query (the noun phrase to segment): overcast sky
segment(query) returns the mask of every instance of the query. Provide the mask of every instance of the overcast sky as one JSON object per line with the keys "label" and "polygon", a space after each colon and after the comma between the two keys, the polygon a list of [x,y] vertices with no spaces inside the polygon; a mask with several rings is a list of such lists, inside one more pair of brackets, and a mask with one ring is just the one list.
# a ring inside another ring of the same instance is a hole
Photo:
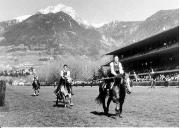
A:
{"label": "overcast sky", "polygon": [[159,10],[161,10],[174,9],[179,8],[179,1],[177,0],[0,0],[0,21],[11,19],[15,17],[34,13],[38,10],[42,8],[46,8],[48,6],[52,5],[56,5],[60,3],[70,6],[76,10],[76,11],[80,16],[81,17],[86,20],[90,23],[100,23],[107,22],[115,20],[126,21],[139,20],[143,20]]}

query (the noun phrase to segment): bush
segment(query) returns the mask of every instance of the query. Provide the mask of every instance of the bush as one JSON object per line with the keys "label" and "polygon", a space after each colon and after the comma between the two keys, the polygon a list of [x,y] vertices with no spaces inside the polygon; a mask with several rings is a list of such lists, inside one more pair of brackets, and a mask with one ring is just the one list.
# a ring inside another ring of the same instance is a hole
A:
{"label": "bush", "polygon": [[67,64],[70,70],[72,79],[77,81],[78,80],[86,81],[90,79],[92,79],[93,75],[97,75],[99,67],[107,61],[107,58],[103,58],[96,60],[95,60],[80,56],[62,56],[58,58],[57,59],[57,60],[50,62],[52,61],[46,62],[49,63],[41,67],[37,70],[38,75],[41,82],[45,82],[49,85],[54,83],[55,82],[59,81],[60,76],[60,72],[63,68],[63,65],[66,64]]}
{"label": "bush", "polygon": [[6,82],[2,80],[0,82],[0,106],[4,106],[5,104],[5,96],[6,86]]}

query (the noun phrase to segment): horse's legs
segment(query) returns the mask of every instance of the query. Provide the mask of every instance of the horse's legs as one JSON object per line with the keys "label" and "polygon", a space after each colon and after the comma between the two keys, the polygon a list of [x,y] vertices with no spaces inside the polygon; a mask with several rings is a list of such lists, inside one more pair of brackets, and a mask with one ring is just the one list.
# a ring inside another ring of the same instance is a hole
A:
{"label": "horse's legs", "polygon": [[115,109],[115,113],[116,115],[120,115],[120,103],[118,102],[117,101]]}
{"label": "horse's legs", "polygon": [[65,107],[67,106],[66,100],[66,96],[64,95],[61,97],[63,98],[63,102]]}
{"label": "horse's legs", "polygon": [[37,91],[37,95],[39,95],[39,88]]}
{"label": "horse's legs", "polygon": [[36,93],[36,89],[34,89],[34,93],[35,97],[37,94]]}
{"label": "horse's legs", "polygon": [[[122,91],[121,94],[119,102],[120,103],[119,106],[120,104],[119,109],[119,117],[121,115],[122,111],[123,104],[125,99],[126,92],[124,91]],[[125,89],[125,88],[124,87],[124,89]]]}
{"label": "horse's legs", "polygon": [[119,112],[120,112],[119,114],[120,116],[122,112],[122,108],[124,101],[120,101],[120,105]]}
{"label": "horse's legs", "polygon": [[107,115],[107,110],[105,102],[105,96],[102,100],[103,107],[105,115],[106,113]]}
{"label": "horse's legs", "polygon": [[109,106],[112,100],[111,96],[110,98],[109,96],[107,103],[107,109],[106,110],[108,115],[109,110]]}
{"label": "horse's legs", "polygon": [[36,90],[35,91],[36,96],[40,95],[39,94],[39,90],[38,89]]}
{"label": "horse's legs", "polygon": [[56,105],[58,105],[59,94],[58,93],[56,101]]}

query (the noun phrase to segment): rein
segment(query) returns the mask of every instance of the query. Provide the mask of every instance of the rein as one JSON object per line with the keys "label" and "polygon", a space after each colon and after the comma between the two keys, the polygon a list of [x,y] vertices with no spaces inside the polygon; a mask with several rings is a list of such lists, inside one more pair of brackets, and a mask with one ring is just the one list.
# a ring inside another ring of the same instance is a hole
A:
{"label": "rein", "polygon": [[111,79],[121,78],[125,78],[122,76],[118,77],[108,77],[99,79],[93,80],[91,81],[99,81]]}

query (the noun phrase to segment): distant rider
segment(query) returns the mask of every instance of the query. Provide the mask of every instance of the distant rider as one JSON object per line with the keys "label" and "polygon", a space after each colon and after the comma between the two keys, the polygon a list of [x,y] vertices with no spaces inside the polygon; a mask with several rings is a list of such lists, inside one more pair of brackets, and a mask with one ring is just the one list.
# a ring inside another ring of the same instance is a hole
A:
{"label": "distant rider", "polygon": [[[33,89],[34,89],[34,95],[39,95],[39,90],[38,89],[40,89],[40,82],[39,81],[36,70],[34,68],[32,68],[32,76],[33,78],[32,78],[33,79],[33,83],[32,83]],[[36,85],[37,83],[38,85]],[[36,91],[38,91],[36,92]],[[37,92],[38,92],[38,93]]]}
{"label": "distant rider", "polygon": [[151,70],[149,74],[151,84],[151,88],[155,88],[156,81],[155,78],[155,73],[152,67]]}

